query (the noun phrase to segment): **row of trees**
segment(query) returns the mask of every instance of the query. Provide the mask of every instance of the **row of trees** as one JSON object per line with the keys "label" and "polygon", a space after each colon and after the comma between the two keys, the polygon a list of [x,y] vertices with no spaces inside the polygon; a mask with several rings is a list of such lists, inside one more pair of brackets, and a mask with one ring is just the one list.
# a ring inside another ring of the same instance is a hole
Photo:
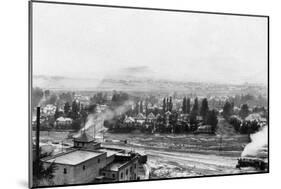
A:
{"label": "row of trees", "polygon": [[[139,130],[151,132],[150,131],[152,128],[155,129],[155,132],[172,132],[176,133],[180,131],[181,132],[195,131],[199,125],[209,125],[212,127],[212,131],[215,132],[217,125],[218,121],[217,116],[217,112],[214,110],[209,110],[207,98],[203,99],[199,109],[199,103],[197,98],[195,98],[194,103],[191,110],[187,111],[185,107],[183,107],[183,111],[181,112],[172,109],[173,105],[173,102],[171,97],[163,99],[163,110],[152,110],[155,116],[159,113],[160,116],[157,117],[157,119],[151,122],[146,122],[142,124],[136,122],[128,124],[124,123],[125,117],[117,117],[111,121],[105,123],[108,127],[118,132],[127,131],[138,128],[142,128]],[[136,103],[136,106],[134,110],[129,110],[126,114],[127,116],[136,115],[136,111],[139,112],[139,110],[143,113],[143,103],[141,100],[140,103]],[[189,115],[183,119],[179,119],[181,113],[184,113],[189,111]],[[184,98],[183,106],[187,105],[188,107],[191,104],[186,102],[191,100]],[[169,114],[164,114],[168,111],[172,112]],[[202,120],[197,118],[202,115]],[[147,108],[146,109],[146,113],[148,113]]]}
{"label": "row of trees", "polygon": [[52,105],[58,104],[62,104],[66,102],[72,103],[71,102],[73,101],[75,93],[73,92],[69,92],[57,94],[54,93],[49,90],[44,90],[38,87],[36,87],[32,89],[31,98],[31,102],[32,108],[33,108],[39,105],[40,106],[48,104],[54,104]]}
{"label": "row of trees", "polygon": [[251,107],[258,106],[267,106],[268,104],[267,97],[260,95],[255,96],[250,94],[244,94],[240,95],[236,95],[233,97],[229,97],[229,101],[233,102],[235,106],[241,107],[240,106],[243,104],[247,104],[251,106]]}
{"label": "row of trees", "polygon": [[169,111],[171,112],[173,108],[173,106],[172,97],[168,98],[164,98],[163,101],[163,110],[164,112]]}
{"label": "row of trees", "polygon": [[196,123],[197,116],[202,116],[203,124],[211,125],[212,126],[212,130],[215,131],[217,126],[218,121],[217,116],[218,113],[214,110],[210,110],[209,107],[207,98],[205,98],[202,100],[200,108],[199,107],[198,97],[194,99],[194,103],[191,110],[190,109],[191,105],[190,104],[190,99],[185,97],[184,96],[182,108],[182,112],[185,114],[189,114],[190,112],[190,122],[192,123]]}
{"label": "row of trees", "polygon": [[233,116],[229,119],[229,123],[233,126],[236,131],[242,134],[251,134],[257,132],[261,127],[260,123],[256,120],[251,120],[253,121],[248,120],[244,121],[235,116]]}
{"label": "row of trees", "polygon": [[[115,117],[114,119],[105,121],[104,125],[108,128],[109,128],[109,131],[118,132],[130,132],[134,130],[140,130],[141,132],[154,133],[181,133],[179,134],[185,133],[192,132],[196,131],[199,125],[203,123],[200,121],[191,117],[187,119],[177,119],[179,118],[179,114],[177,112],[173,111],[169,116],[168,120],[167,118],[167,114],[166,116],[164,115],[158,116],[155,120],[151,121],[146,121],[142,123],[136,121],[131,123],[126,123],[124,122],[125,118],[124,114],[123,116]],[[207,116],[206,123],[213,126],[212,128],[212,132],[215,132],[218,121],[216,115],[214,111],[210,111]]]}
{"label": "row of trees", "polygon": [[[233,102],[231,103],[227,101],[224,106],[223,109],[223,116],[227,121],[232,115],[236,114],[234,111],[234,104]],[[247,104],[242,104],[240,109],[237,113],[242,119],[245,119],[250,113],[250,112],[249,108]]]}
{"label": "row of trees", "polygon": [[81,127],[82,125],[85,121],[88,115],[89,109],[92,106],[86,107],[85,107],[75,100],[71,103],[71,106],[69,102],[66,102],[64,105],[64,111],[59,111],[59,109],[57,106],[54,116],[55,120],[60,117],[62,116],[71,118],[73,121],[71,127],[73,130],[78,131]]}
{"label": "row of trees", "polygon": [[188,98],[184,97],[183,100],[182,108],[182,112],[185,114],[189,114],[190,112],[191,105],[190,102],[190,98]]}
{"label": "row of trees", "polygon": [[[108,101],[107,93],[99,92],[97,93],[92,97],[90,99],[90,104],[106,104]],[[116,98],[119,98],[115,96],[114,95],[114,100],[116,100]]]}
{"label": "row of trees", "polygon": [[110,106],[111,104],[111,107],[115,107],[124,105],[125,102],[129,100],[129,95],[126,93],[122,92],[118,92],[114,91],[112,97],[111,102]]}

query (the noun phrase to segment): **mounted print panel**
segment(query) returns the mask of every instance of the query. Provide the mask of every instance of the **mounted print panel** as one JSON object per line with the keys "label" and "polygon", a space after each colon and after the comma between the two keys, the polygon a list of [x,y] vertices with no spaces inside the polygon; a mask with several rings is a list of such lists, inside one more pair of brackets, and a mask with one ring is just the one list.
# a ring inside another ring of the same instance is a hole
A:
{"label": "mounted print panel", "polygon": [[268,136],[269,99],[268,72],[269,61],[268,40],[269,16],[247,15],[176,10],[67,3],[31,1],[29,5],[29,23],[30,117],[29,132],[30,187],[44,187],[127,182],[145,181],[213,176],[269,173]]}

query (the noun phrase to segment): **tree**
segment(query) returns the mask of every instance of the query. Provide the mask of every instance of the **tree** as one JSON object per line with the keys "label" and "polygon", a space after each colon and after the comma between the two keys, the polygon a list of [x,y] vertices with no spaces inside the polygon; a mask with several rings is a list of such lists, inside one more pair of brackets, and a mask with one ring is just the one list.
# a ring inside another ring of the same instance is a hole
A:
{"label": "tree", "polygon": [[76,119],[79,117],[79,109],[80,109],[79,105],[75,99],[72,103],[72,105],[71,118],[75,120]]}
{"label": "tree", "polygon": [[178,116],[177,112],[174,112],[170,115],[169,120],[169,124],[173,126],[175,126],[177,122],[178,118]]}
{"label": "tree", "polygon": [[232,106],[230,102],[226,101],[226,102],[223,108],[223,116],[227,121],[232,114],[233,114],[233,110]]}
{"label": "tree", "polygon": [[60,116],[59,113],[59,109],[57,105],[54,116],[55,120]]}
{"label": "tree", "polygon": [[234,127],[235,131],[239,132],[240,131],[240,127],[242,123],[242,122],[238,117],[234,116],[232,116],[231,118],[230,116],[229,123]]}
{"label": "tree", "polygon": [[240,128],[240,133],[243,134],[251,134],[257,132],[260,128],[261,127],[258,122],[257,120],[252,120],[254,121],[246,120],[248,121],[243,121],[243,122]]}
{"label": "tree", "polygon": [[59,99],[65,102],[67,102],[71,103],[73,100],[73,95],[72,97],[73,94],[69,92],[65,93],[63,93],[59,95]]}
{"label": "tree", "polygon": [[64,106],[64,111],[65,115],[68,115],[70,111],[70,106],[69,102],[66,102]]}
{"label": "tree", "polygon": [[78,113],[79,111],[79,105],[75,99],[72,103],[72,112]]}
{"label": "tree", "polygon": [[146,117],[148,114],[148,103],[149,102],[145,101],[145,111]]}
{"label": "tree", "polygon": [[185,115],[187,113],[187,109],[186,105],[187,107],[186,101],[186,97],[183,98],[182,109],[182,111]]}
{"label": "tree", "polygon": [[143,101],[140,101],[140,113],[143,113]]}
{"label": "tree", "polygon": [[197,129],[197,118],[195,114],[191,112],[190,117],[190,121],[189,119],[190,122],[191,130],[194,131]]}
{"label": "tree", "polygon": [[97,105],[95,104],[91,104],[90,106],[89,104],[88,111],[90,113],[96,113],[97,107]]}
{"label": "tree", "polygon": [[111,105],[114,106],[120,106],[124,104],[128,99],[129,101],[129,95],[127,93],[119,92],[121,93],[114,92],[113,97],[112,95]]}
{"label": "tree", "polygon": [[197,116],[199,111],[199,109],[198,98],[196,97],[194,101],[194,102],[192,109],[192,113],[191,111],[192,114]]}
{"label": "tree", "polygon": [[243,119],[245,119],[249,114],[249,109],[247,104],[243,104],[241,107],[239,114],[239,116]]}
{"label": "tree", "polygon": [[48,99],[46,103],[49,104],[55,104],[57,100],[57,95],[53,94],[52,94]]}
{"label": "tree", "polygon": [[107,94],[105,93],[99,92],[92,97],[90,99],[91,104],[105,104],[107,101]]}
{"label": "tree", "polygon": [[32,89],[32,94],[31,101],[32,109],[37,106],[38,106],[38,105],[43,97],[44,95],[43,90],[40,88],[36,87]]}
{"label": "tree", "polygon": [[168,107],[169,111],[172,111],[173,106],[172,97],[170,95],[170,99]]}
{"label": "tree", "polygon": [[201,109],[200,110],[200,114],[203,118],[204,121],[206,121],[206,118],[209,111],[208,103],[207,98],[204,98],[202,101]]}
{"label": "tree", "polygon": [[45,90],[44,93],[44,94],[47,99],[50,95],[50,90]]}
{"label": "tree", "polygon": [[74,121],[73,119],[72,125],[71,125],[73,130],[78,131],[81,129],[81,124],[82,124],[84,120],[80,119],[75,119]]}
{"label": "tree", "polygon": [[166,112],[166,98],[164,98],[163,101],[163,111]]}
{"label": "tree", "polygon": [[188,113],[189,115],[191,107],[190,102],[190,98],[187,98],[186,103],[186,113]]}
{"label": "tree", "polygon": [[54,173],[57,168],[57,167],[54,163],[54,162],[49,165],[48,167],[44,167],[42,162],[41,159],[47,157],[51,155],[51,153],[42,153],[42,149],[40,147],[39,150],[39,159],[34,159],[33,162],[33,180],[34,186],[39,186],[40,184],[40,182],[47,181],[50,185],[54,184],[52,183],[52,179],[54,178]]}
{"label": "tree", "polygon": [[216,114],[217,113],[213,110],[212,110],[208,112],[206,122],[209,126],[210,124],[212,128],[212,132],[216,132],[215,131],[217,127],[218,120]]}
{"label": "tree", "polygon": [[137,115],[139,112],[139,103],[137,102],[135,107],[135,111]]}

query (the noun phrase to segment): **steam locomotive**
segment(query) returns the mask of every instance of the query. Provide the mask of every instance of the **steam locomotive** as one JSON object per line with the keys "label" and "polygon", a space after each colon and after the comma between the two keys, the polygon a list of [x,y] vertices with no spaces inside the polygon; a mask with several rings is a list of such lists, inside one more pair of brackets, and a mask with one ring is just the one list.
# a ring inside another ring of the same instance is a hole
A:
{"label": "steam locomotive", "polygon": [[265,159],[250,157],[240,157],[242,158],[238,158],[238,162],[236,166],[236,168],[240,168],[239,169],[243,167],[253,167],[259,170],[263,170],[262,171],[268,170],[268,161],[269,160]]}

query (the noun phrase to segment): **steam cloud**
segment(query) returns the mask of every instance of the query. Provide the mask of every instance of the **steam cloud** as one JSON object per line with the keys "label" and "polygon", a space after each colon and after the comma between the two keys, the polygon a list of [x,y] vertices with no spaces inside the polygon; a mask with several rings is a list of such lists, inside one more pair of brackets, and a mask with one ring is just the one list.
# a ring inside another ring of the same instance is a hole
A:
{"label": "steam cloud", "polygon": [[113,110],[107,109],[103,112],[97,113],[89,114],[86,120],[86,122],[84,126],[81,130],[82,131],[87,131],[91,133],[93,133],[93,135],[95,135],[106,129],[103,126],[103,122],[106,120],[110,120],[114,118],[115,116],[124,114],[126,112],[131,108],[134,103],[132,102],[134,101],[127,100],[129,101],[125,101],[122,105],[115,108]]}
{"label": "steam cloud", "polygon": [[259,132],[255,133],[250,136],[252,141],[252,142],[247,145],[246,146],[243,151],[241,155],[243,157],[252,157],[263,158],[267,158],[268,156],[268,126],[264,126]]}

